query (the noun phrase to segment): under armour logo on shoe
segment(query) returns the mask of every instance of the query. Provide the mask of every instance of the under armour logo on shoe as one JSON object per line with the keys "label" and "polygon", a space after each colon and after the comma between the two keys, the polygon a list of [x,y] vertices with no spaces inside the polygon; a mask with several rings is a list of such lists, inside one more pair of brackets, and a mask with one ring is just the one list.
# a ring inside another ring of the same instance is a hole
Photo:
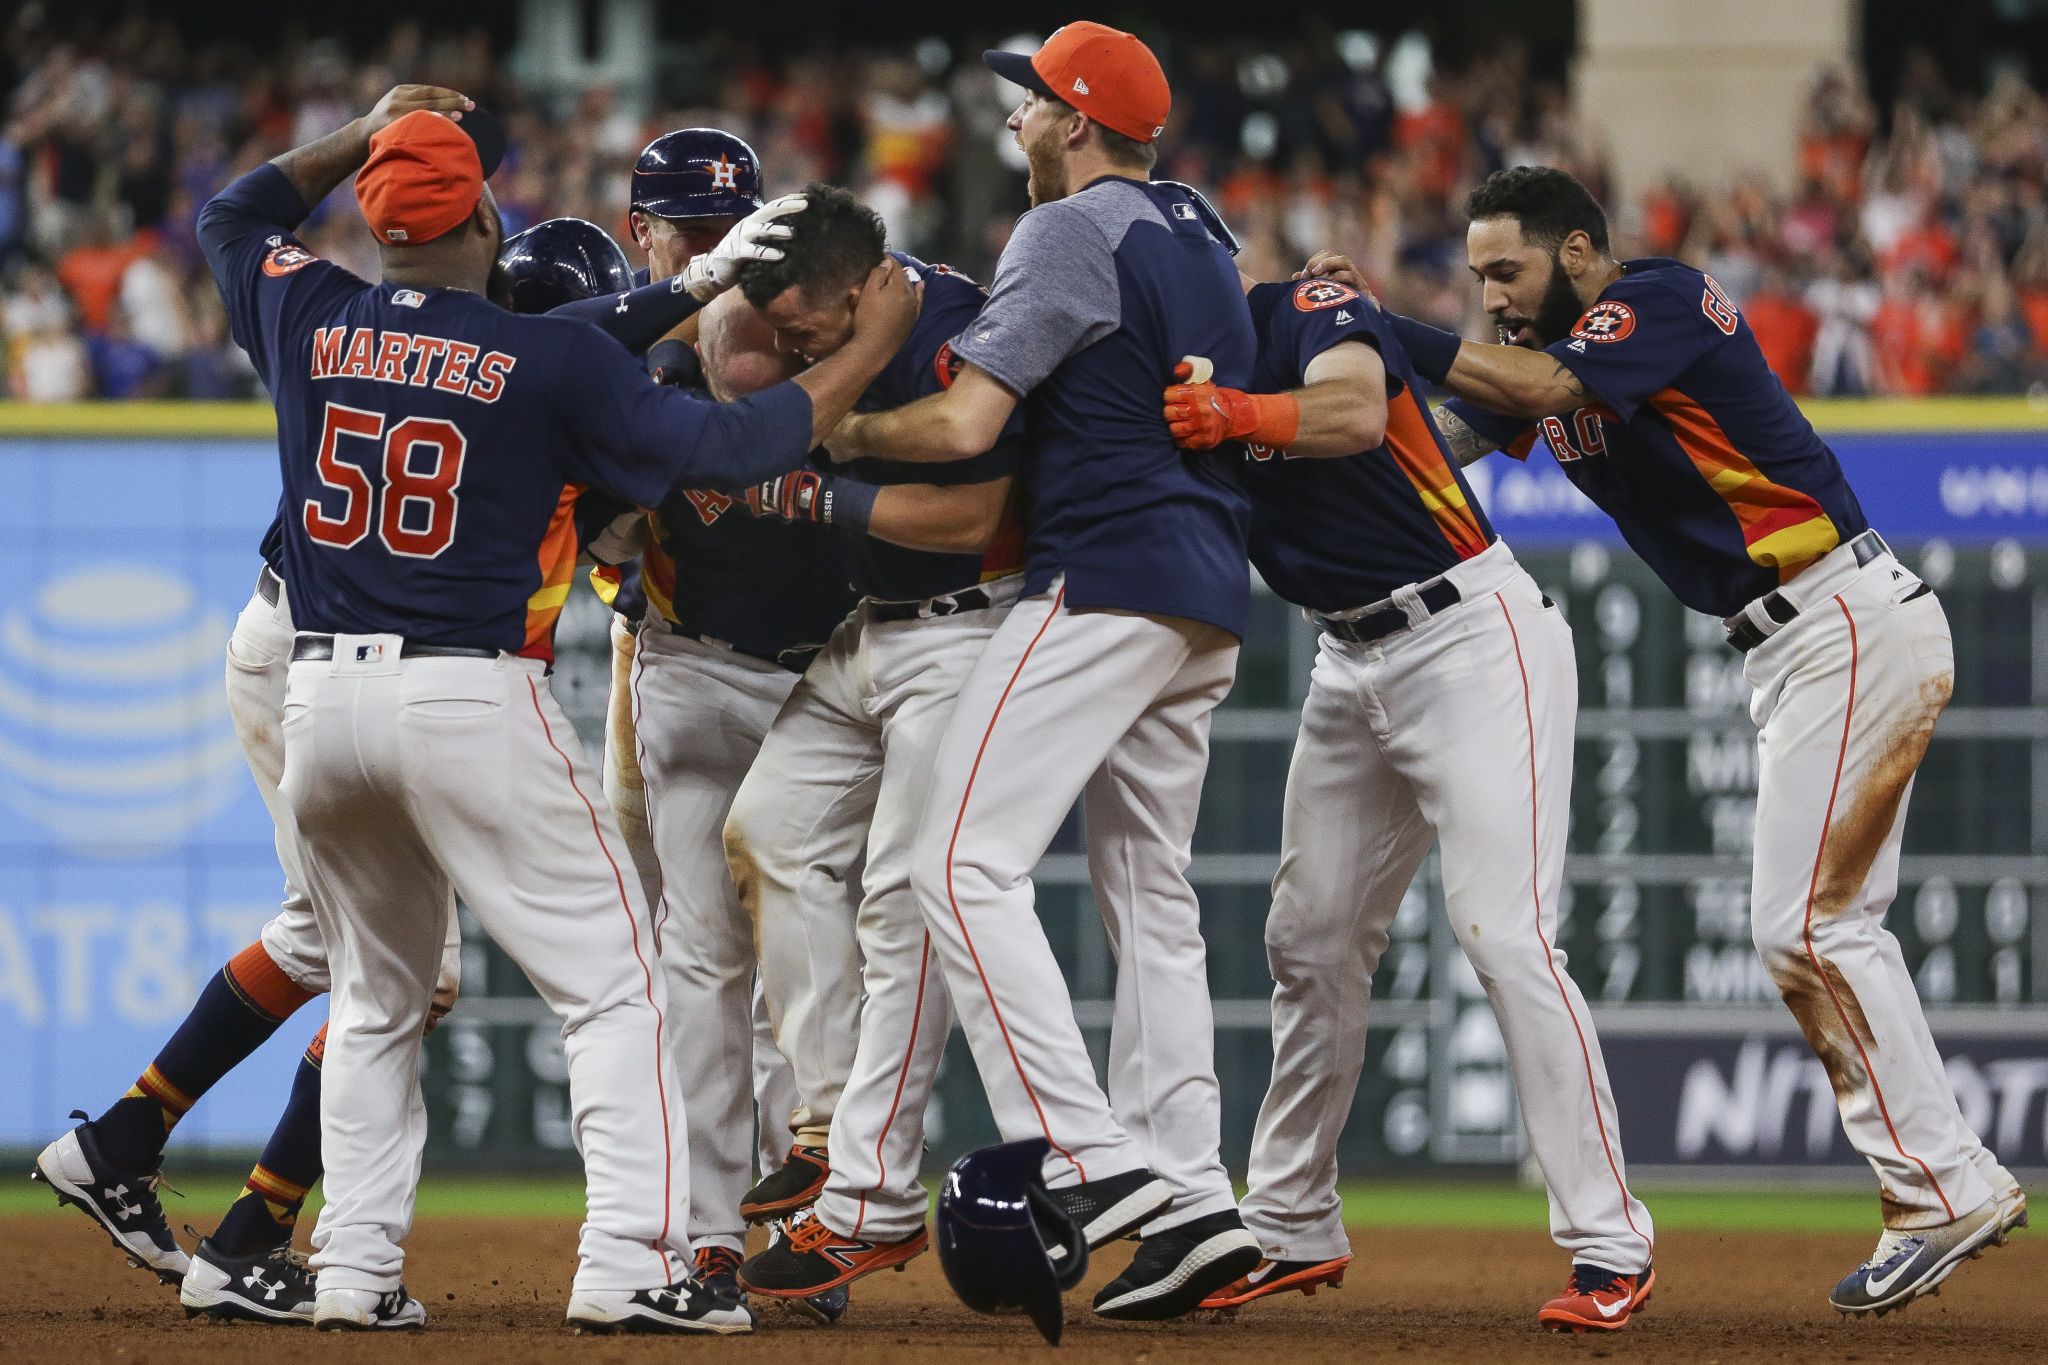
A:
{"label": "under armour logo on shoe", "polygon": [[274,1284],[265,1278],[260,1268],[255,1268],[242,1280],[245,1287],[255,1290],[262,1290],[265,1302],[273,1301],[284,1286],[281,1280]]}
{"label": "under armour logo on shoe", "polygon": [[125,1220],[142,1212],[141,1205],[126,1202],[127,1187],[123,1184],[103,1191],[103,1199],[114,1202],[114,1214],[117,1219]]}

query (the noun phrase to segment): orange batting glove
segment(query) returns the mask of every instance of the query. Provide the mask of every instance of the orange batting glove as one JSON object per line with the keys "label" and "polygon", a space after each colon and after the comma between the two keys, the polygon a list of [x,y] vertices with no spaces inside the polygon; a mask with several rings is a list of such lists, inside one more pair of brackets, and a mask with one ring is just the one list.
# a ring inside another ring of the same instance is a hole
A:
{"label": "orange batting glove", "polygon": [[1195,361],[1184,358],[1173,371],[1178,382],[1164,390],[1164,414],[1175,443],[1183,449],[1206,450],[1230,440],[1247,440],[1278,449],[1283,448],[1295,438],[1299,427],[1299,403],[1291,394],[1253,394],[1205,381],[1194,382],[1197,368]]}

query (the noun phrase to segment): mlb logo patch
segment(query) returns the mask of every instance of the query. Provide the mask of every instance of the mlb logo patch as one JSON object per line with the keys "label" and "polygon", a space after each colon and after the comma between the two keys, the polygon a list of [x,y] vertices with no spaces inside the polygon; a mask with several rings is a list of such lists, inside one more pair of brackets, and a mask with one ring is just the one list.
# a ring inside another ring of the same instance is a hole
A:
{"label": "mlb logo patch", "polygon": [[1618,301],[1609,300],[1596,303],[1582,315],[1570,334],[1576,341],[1608,343],[1622,341],[1633,332],[1635,321],[1632,311],[1627,305]]}
{"label": "mlb logo patch", "polygon": [[1313,279],[1301,281],[1293,293],[1293,304],[1300,311],[1307,312],[1342,306],[1360,299],[1359,293],[1350,287],[1332,279]]}
{"label": "mlb logo patch", "polygon": [[358,644],[354,651],[354,660],[358,663],[376,663],[383,661],[385,650],[383,643]]}
{"label": "mlb logo patch", "polygon": [[1173,212],[1175,217],[1188,221],[1197,221],[1198,214],[1190,203],[1180,202],[1173,205]]}
{"label": "mlb logo patch", "polygon": [[391,301],[394,305],[415,308],[421,307],[425,299],[424,294],[419,291],[411,289],[400,289],[393,294]]}

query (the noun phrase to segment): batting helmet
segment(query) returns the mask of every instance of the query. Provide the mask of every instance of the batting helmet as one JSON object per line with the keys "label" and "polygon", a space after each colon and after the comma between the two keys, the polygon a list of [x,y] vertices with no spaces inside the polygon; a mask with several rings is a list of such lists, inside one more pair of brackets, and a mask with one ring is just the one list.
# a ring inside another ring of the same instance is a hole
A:
{"label": "batting helmet", "polygon": [[673,131],[656,138],[640,154],[631,176],[631,208],[669,219],[744,216],[763,205],[760,162],[753,149],[742,138],[718,129],[694,128]]}
{"label": "batting helmet", "polygon": [[507,296],[501,301],[513,312],[525,314],[544,313],[563,304],[604,294],[629,291],[634,287],[633,272],[622,249],[601,227],[582,219],[564,217],[544,221],[504,241],[498,260],[498,275]]}
{"label": "batting helmet", "polygon": [[1087,1240],[1083,1229],[1056,1204],[1043,1183],[1043,1164],[1051,1146],[1042,1137],[982,1148],[959,1159],[948,1172],[939,1199],[937,1218],[938,1257],[947,1279],[959,1298],[974,1310],[990,1314],[1023,1311],[1049,1343],[1058,1344],[1063,1322],[1061,1294],[1082,1280],[1087,1266]]}

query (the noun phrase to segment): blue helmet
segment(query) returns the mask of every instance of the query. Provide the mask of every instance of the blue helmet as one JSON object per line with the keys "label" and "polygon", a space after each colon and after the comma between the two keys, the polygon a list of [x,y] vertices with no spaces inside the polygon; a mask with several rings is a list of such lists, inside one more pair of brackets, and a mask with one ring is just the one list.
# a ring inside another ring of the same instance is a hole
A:
{"label": "blue helmet", "polygon": [[506,296],[497,300],[513,312],[525,314],[543,313],[570,302],[633,289],[633,272],[622,249],[603,228],[582,219],[564,217],[544,221],[506,240],[499,255],[494,283],[502,287]]}
{"label": "blue helmet", "polygon": [[1057,1205],[1043,1183],[1043,1164],[1051,1146],[1041,1137],[982,1148],[960,1158],[948,1172],[939,1199],[937,1218],[938,1257],[948,1282],[966,1306],[983,1313],[1024,1312],[1049,1343],[1058,1344],[1063,1323],[1061,1294],[1082,1280],[1087,1268],[1087,1239],[1081,1227]]}
{"label": "blue helmet", "polygon": [[673,131],[656,138],[640,154],[631,176],[631,208],[669,219],[744,216],[762,205],[760,161],[747,141],[718,129],[692,128]]}

